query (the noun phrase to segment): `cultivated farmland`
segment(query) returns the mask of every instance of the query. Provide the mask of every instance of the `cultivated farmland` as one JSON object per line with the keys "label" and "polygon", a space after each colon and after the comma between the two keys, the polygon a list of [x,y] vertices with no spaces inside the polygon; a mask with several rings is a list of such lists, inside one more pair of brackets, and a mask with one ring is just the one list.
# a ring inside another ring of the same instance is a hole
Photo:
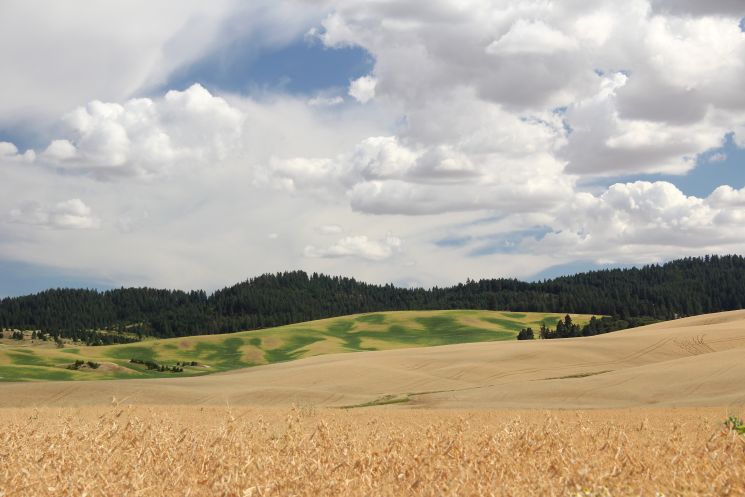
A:
{"label": "cultivated farmland", "polygon": [[745,324],[745,310],[687,318],[593,337],[552,340],[517,341],[513,340],[321,355],[190,378],[176,377],[119,381],[40,382],[9,382],[0,384],[0,407],[107,405],[114,398],[136,404],[288,406],[292,404],[335,407],[393,404],[399,407],[462,408],[613,408],[647,406],[724,406],[745,404]]}
{"label": "cultivated farmland", "polygon": [[[345,352],[371,351],[514,339],[519,329],[530,326],[537,330],[543,323],[554,327],[561,314],[478,311],[400,311],[346,316],[268,329],[219,335],[208,335],[159,340],[148,340],[133,344],[93,347],[68,344],[63,349],[56,349],[49,343],[38,343],[34,346],[15,346],[11,340],[0,346],[0,381],[123,379],[157,377],[192,376],[293,360],[313,356]],[[571,315],[576,323],[583,324],[589,320],[589,315]]]}
{"label": "cultivated farmland", "polygon": [[202,496],[400,496],[483,495],[506,496],[736,496],[745,494],[745,438],[725,428],[721,422],[727,411],[721,408],[668,410],[646,409],[605,411],[403,410],[384,408],[344,411],[301,407],[274,409],[164,406],[142,407],[111,406],[85,409],[8,409],[0,411],[0,456],[5,463],[0,466],[0,496],[66,496],[179,495]]}
{"label": "cultivated farmland", "polygon": [[120,495],[264,496],[361,495],[628,496],[745,495],[745,436],[741,434],[744,398],[745,310],[678,320],[594,337],[559,340],[487,342],[315,356],[199,377],[67,382],[7,382],[0,385],[0,496]]}

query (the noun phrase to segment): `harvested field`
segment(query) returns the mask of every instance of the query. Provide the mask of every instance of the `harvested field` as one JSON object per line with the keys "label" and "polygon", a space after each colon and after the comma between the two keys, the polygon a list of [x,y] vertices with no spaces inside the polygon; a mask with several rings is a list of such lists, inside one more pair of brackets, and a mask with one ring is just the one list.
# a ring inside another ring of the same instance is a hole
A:
{"label": "harvested field", "polygon": [[557,340],[501,341],[379,351],[321,355],[198,377],[101,381],[0,383],[0,407],[29,407],[107,405],[113,397],[133,404],[229,405],[288,407],[294,404],[322,407],[377,405],[397,398],[399,406],[426,408],[560,408],[564,409],[593,408],[720,406],[745,405],[745,310],[693,317],[591,337]]}
{"label": "harvested field", "polygon": [[382,408],[349,410],[197,407],[193,406],[110,407],[0,409],[0,496],[90,496],[158,495],[227,496],[405,495],[586,496],[664,496],[745,495],[745,438],[723,428],[722,422],[729,413],[723,408],[653,409],[578,411],[519,411],[415,410]]}

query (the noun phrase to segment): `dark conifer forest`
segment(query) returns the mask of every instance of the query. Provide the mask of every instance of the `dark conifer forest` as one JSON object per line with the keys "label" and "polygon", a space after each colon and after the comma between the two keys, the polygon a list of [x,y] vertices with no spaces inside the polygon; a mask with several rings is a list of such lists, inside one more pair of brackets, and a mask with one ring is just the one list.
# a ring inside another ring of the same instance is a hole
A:
{"label": "dark conifer forest", "polygon": [[214,334],[276,326],[317,319],[371,311],[457,309],[480,309],[594,314],[611,317],[593,324],[593,334],[618,329],[617,322],[640,323],[745,307],[745,257],[733,255],[680,259],[660,265],[650,265],[639,268],[593,271],[531,283],[510,279],[484,279],[441,288],[399,288],[392,285],[373,285],[342,277],[296,271],[263,275],[217,291],[209,295],[204,291],[163,290],[148,288],[125,288],[103,291],[84,289],[51,289],[32,295],[1,299],[0,304],[0,328],[11,328],[41,330],[54,336],[75,337],[97,330],[107,330],[112,337],[119,334],[129,340],[134,336],[174,337],[201,334]]}

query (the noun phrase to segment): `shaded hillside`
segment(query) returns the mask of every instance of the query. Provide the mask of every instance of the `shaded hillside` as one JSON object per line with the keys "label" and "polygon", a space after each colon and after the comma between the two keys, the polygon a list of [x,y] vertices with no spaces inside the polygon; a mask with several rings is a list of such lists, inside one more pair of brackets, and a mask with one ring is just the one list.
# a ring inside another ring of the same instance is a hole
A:
{"label": "shaded hillside", "polygon": [[104,291],[63,289],[48,290],[34,295],[3,299],[0,303],[0,327],[38,329],[73,337],[77,330],[104,329],[164,337],[217,333],[262,328],[349,314],[390,310],[477,309],[596,314],[626,317],[649,316],[660,319],[745,308],[745,259],[741,256],[707,256],[702,258],[689,258],[638,268],[594,271],[532,283],[509,279],[485,279],[443,288],[407,289],[386,285],[368,284],[349,278],[296,271],[260,276],[207,295],[204,291],[189,292],[143,288],[133,288]]}

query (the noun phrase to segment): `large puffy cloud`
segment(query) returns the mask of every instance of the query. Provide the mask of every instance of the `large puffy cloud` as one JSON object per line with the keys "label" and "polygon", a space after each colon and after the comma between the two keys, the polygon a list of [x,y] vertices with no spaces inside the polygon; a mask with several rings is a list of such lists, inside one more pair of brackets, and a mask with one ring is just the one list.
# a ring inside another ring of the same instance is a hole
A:
{"label": "large puffy cloud", "polygon": [[[0,110],[32,105],[65,118],[34,152],[0,142],[0,257],[108,275],[118,284],[216,287],[251,274],[293,268],[347,274],[377,282],[443,284],[471,277],[510,275],[524,277],[547,266],[576,259],[633,262],[741,248],[744,191],[722,186],[706,199],[687,196],[668,183],[628,183],[583,193],[578,185],[603,184],[598,177],[661,172],[685,173],[703,152],[720,145],[725,134],[734,132],[734,143],[745,144],[744,41],[735,4],[715,0],[700,8],[693,3],[638,0],[623,2],[434,1],[426,3],[342,1],[305,2],[305,14],[288,16],[290,28],[274,30],[290,2],[250,2],[266,15],[254,16],[267,38],[289,39],[308,12],[331,11],[321,25],[310,32],[330,49],[361,45],[374,57],[374,69],[347,88],[329,88],[312,95],[253,94],[245,98],[195,87],[154,96],[148,91],[175,68],[240,35],[241,15],[230,21],[237,3],[218,3],[210,16],[192,21],[204,7],[188,3],[134,52],[153,56],[133,62],[128,54],[102,79],[91,78],[89,70],[100,72],[101,61],[83,49],[75,59],[76,33],[60,60],[65,74],[51,66],[39,77],[13,54],[8,95],[35,77],[20,105],[0,98]],[[99,46],[102,60],[117,60],[121,27],[135,24],[123,22],[102,34],[85,25],[90,51]],[[172,65],[156,62],[173,49]],[[92,14],[105,27],[108,14]],[[78,198],[86,203],[58,202]]]}
{"label": "large puffy cloud", "polygon": [[726,133],[731,129],[732,123],[728,126],[723,122],[717,122],[717,117],[713,112],[711,116],[689,124],[679,124],[667,122],[637,119],[624,119],[619,110],[619,94],[628,82],[630,78],[620,72],[607,76],[599,76],[603,83],[597,94],[573,104],[566,110],[566,118],[571,126],[571,137],[558,153],[569,161],[568,171],[572,173],[618,175],[655,172],[684,173],[695,167],[697,154],[722,145]]}
{"label": "large puffy cloud", "polygon": [[238,144],[245,118],[242,112],[232,107],[222,98],[213,96],[201,86],[195,85],[184,91],[169,91],[162,99],[154,100],[147,98],[132,99],[123,104],[94,101],[68,114],[64,120],[70,139],[54,139],[40,156],[41,160],[56,166],[86,172],[103,179],[119,176],[148,176],[160,173],[177,163],[208,163],[223,160]]}
{"label": "large puffy cloud", "polygon": [[657,16],[646,20],[643,40],[637,48],[641,57],[625,67],[631,71],[627,84],[618,93],[618,108],[623,118],[638,119],[681,125],[707,124],[711,127],[722,126],[730,128],[741,119],[745,108],[745,96],[736,89],[745,76],[745,36],[734,18],[682,18]]}
{"label": "large puffy cloud", "polygon": [[16,162],[20,161],[29,162],[33,162],[36,157],[34,150],[28,150],[22,154],[19,151],[14,143],[0,141],[0,160],[10,162]]}
{"label": "large puffy cloud", "polygon": [[[467,3],[433,2],[414,10],[392,3],[344,2],[326,20],[317,36],[329,46],[363,45],[375,58],[376,98],[399,102],[407,119],[400,136],[430,145],[441,145],[430,132],[439,123],[447,129],[451,121],[476,117],[471,108],[497,108],[522,118],[541,118],[557,107],[569,109],[563,116],[567,131],[567,148],[561,156],[567,159],[569,173],[608,175],[665,172],[683,173],[693,166],[697,155],[721,144],[724,134],[741,129],[745,118],[745,97],[738,87],[745,78],[745,35],[739,27],[741,2],[707,2],[707,7],[695,9],[692,2],[684,2],[672,9],[671,2],[635,0],[621,4],[611,1],[546,3],[473,0]],[[448,129],[450,143],[475,131],[476,126],[469,130]],[[440,112],[441,102],[450,102],[445,113]],[[498,129],[491,129],[491,137],[498,140]]]}
{"label": "large puffy cloud", "polygon": [[[442,91],[447,92],[461,86],[474,87],[483,98],[516,109],[540,109],[569,103],[573,95],[592,86],[592,69],[581,49],[585,43],[593,49],[602,35],[588,35],[587,22],[579,22],[586,17],[599,22],[595,7],[583,9],[574,4],[558,5],[536,2],[503,2],[483,1],[459,2],[431,2],[426,5],[408,6],[386,2],[374,3],[353,1],[335,5],[335,12],[325,20],[319,38],[329,46],[362,45],[376,58],[374,75],[378,80],[378,93],[389,98],[404,99],[409,103],[427,104]],[[566,53],[576,47],[578,54],[573,57]],[[611,9],[608,14],[617,14]]]}
{"label": "large puffy cloud", "polygon": [[524,248],[614,262],[664,258],[666,254],[698,254],[711,251],[719,252],[738,247],[745,237],[743,221],[745,217],[745,191],[722,186],[706,198],[687,196],[670,183],[637,181],[633,183],[615,184],[598,196],[587,193],[576,194],[574,200],[558,211],[553,224],[553,230],[538,240],[524,240]]}
{"label": "large puffy cloud", "polygon": [[299,188],[320,190],[324,195],[343,192],[349,200],[352,208],[361,212],[377,214],[402,214],[417,215],[470,210],[531,211],[552,207],[572,191],[572,179],[561,174],[563,165],[548,154],[533,154],[530,164],[498,154],[479,153],[477,165],[466,154],[450,146],[415,149],[403,145],[394,137],[370,137],[357,145],[352,152],[334,158],[312,159],[297,158],[273,162],[270,174],[276,184],[294,191]]}
{"label": "large puffy cloud", "polygon": [[[424,121],[414,129],[409,129],[400,136],[377,136],[363,140],[350,150],[332,157],[299,157],[272,161],[265,175],[276,185],[295,191],[309,190],[335,196],[344,194],[356,211],[378,214],[437,214],[447,212],[489,210],[508,211],[532,211],[551,208],[572,192],[575,178],[564,173],[564,163],[553,154],[565,144],[564,130],[560,117],[553,111],[529,118],[513,115],[497,104],[478,102],[472,90],[453,91],[448,101],[434,102],[426,109],[415,109],[409,115],[410,119]],[[455,105],[461,112],[451,112]]]}

